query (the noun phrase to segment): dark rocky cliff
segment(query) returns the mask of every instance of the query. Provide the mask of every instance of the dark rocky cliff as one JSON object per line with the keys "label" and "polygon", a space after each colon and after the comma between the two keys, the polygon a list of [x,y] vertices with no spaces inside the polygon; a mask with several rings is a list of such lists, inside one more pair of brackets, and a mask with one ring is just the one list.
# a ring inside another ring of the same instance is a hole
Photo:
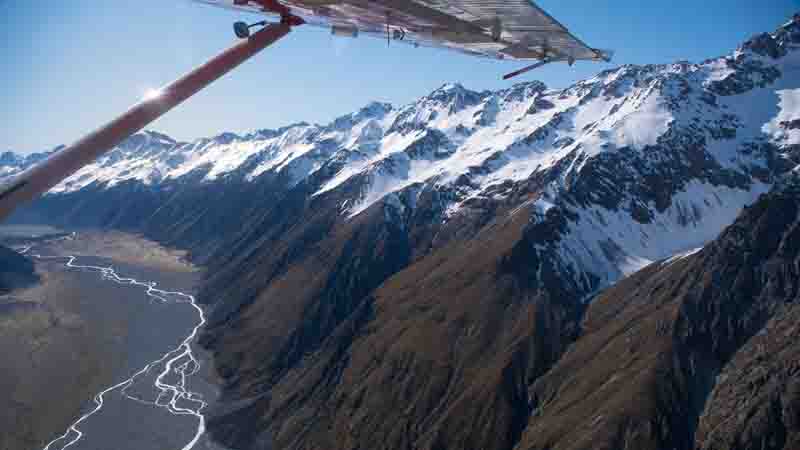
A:
{"label": "dark rocky cliff", "polygon": [[[226,135],[184,144],[154,133],[141,134],[98,163],[97,173],[87,171],[19,214],[16,219],[130,230],[191,251],[192,258],[212,268],[201,297],[210,314],[200,342],[210,349],[224,385],[221,401],[208,412],[208,431],[215,438],[238,449],[525,449],[642,448],[646,449],[735,448],[792,448],[796,433],[795,366],[785,361],[764,362],[765,351],[794,356],[792,309],[797,297],[797,193],[784,185],[744,209],[800,162],[794,111],[781,109],[779,92],[797,89],[798,25],[792,24],[743,44],[735,54],[697,64],[624,66],[558,91],[534,82],[482,94],[449,84],[400,109],[376,103],[324,126],[302,124],[240,136]],[[648,263],[704,243],[702,252],[665,262]],[[769,106],[770,115],[754,117],[748,112],[755,101]]]}
{"label": "dark rocky cliff", "polygon": [[558,363],[529,389],[534,411],[517,449],[605,449],[628,448],[651,449],[794,449],[798,444],[797,352],[800,347],[795,339],[800,297],[800,188],[796,181],[773,191],[748,208],[720,237],[694,254],[656,263],[610,288],[596,298],[586,312],[580,337]]}

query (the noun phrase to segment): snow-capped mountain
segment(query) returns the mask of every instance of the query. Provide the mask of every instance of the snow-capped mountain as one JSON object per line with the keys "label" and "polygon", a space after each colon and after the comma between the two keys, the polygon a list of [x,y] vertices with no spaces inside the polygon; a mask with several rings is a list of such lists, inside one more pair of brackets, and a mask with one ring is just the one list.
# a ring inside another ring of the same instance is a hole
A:
{"label": "snow-capped mountain", "polygon": [[[405,106],[374,103],[325,125],[303,123],[241,135],[227,133],[185,144],[153,131],[141,133],[65,181],[15,217],[19,220],[131,230],[188,250],[195,259],[213,269],[199,298],[212,306],[201,342],[211,350],[224,387],[219,405],[209,412],[208,431],[232,448],[453,449],[593,448],[591,444],[571,446],[574,426],[540,406],[575,387],[536,389],[535,382],[566,357],[581,333],[587,309],[597,308],[614,328],[615,311],[623,311],[657,337],[686,324],[649,300],[668,292],[658,272],[658,260],[703,262],[694,250],[714,240],[740,213],[800,164],[800,24],[795,21],[747,41],[730,55],[697,63],[618,67],[564,89],[549,89],[535,80],[497,91],[476,92],[450,83]],[[615,449],[637,436],[656,436],[641,448],[690,448],[702,409],[654,404],[637,423],[623,406],[616,423],[603,410],[587,417],[581,426]],[[551,436],[537,432],[542,413],[567,429],[562,447],[538,440]],[[635,367],[626,344],[649,340],[614,331],[622,350],[613,355],[620,367]],[[24,159],[7,153],[0,169],[5,176],[24,170],[41,154]],[[684,364],[670,374],[703,370],[673,345],[664,360]],[[684,379],[665,376],[662,387],[681,399]],[[707,327],[697,313],[687,322],[698,330],[727,330],[724,320]],[[768,224],[781,208],[763,217],[752,211],[743,223]],[[648,370],[664,370],[646,349],[640,352]],[[704,387],[689,387],[692,401],[702,406]],[[647,376],[641,376],[642,398],[655,395]],[[648,278],[646,294],[633,290],[638,279]],[[616,280],[637,271],[639,275],[627,279],[618,296]],[[611,284],[601,298],[613,303],[586,304]],[[711,380],[724,361],[702,373]],[[793,256],[790,235],[780,247]],[[678,280],[677,269],[664,269],[665,277]],[[658,309],[642,319],[638,307]],[[657,440],[680,431],[680,440]],[[575,366],[566,364],[562,373],[576,374]],[[722,306],[711,317],[729,317]],[[601,383],[615,379],[600,371]],[[776,280],[794,276],[769,273]],[[779,217],[783,225],[795,218]]]}
{"label": "snow-capped mountain", "polygon": [[[525,198],[537,209],[536,220],[545,220],[559,210],[569,215],[561,242],[541,244],[559,253],[565,269],[577,273],[587,284],[605,284],[648,263],[708,241],[735,218],[742,207],[767,190],[775,176],[800,160],[800,52],[796,51],[797,24],[789,23],[771,35],[765,34],[747,42],[730,55],[698,63],[619,67],[565,89],[551,90],[538,81],[518,84],[500,91],[473,92],[458,84],[447,84],[405,107],[374,103],[325,125],[295,124],[275,130],[261,130],[244,135],[226,133],[184,144],[154,131],[141,133],[52,189],[51,197],[88,189],[111,189],[127,181],[153,187],[185,182],[211,184],[233,179],[257,184],[262,177],[281,175],[287,189],[314,176],[313,196],[320,196],[355,182],[359,188],[342,205],[341,214],[350,219],[380,201],[414,209],[415,198],[424,190],[438,191],[445,212],[438,220],[447,221],[482,204],[522,200],[518,191],[533,177],[549,177],[546,188]],[[0,173],[8,176],[37,161],[41,154],[22,158],[6,152],[0,159]]]}

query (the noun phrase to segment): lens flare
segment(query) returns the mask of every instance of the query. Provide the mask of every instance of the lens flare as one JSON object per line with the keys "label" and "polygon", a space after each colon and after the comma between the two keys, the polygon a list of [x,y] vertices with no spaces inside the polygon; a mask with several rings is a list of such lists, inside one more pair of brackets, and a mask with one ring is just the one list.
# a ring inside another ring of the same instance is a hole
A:
{"label": "lens flare", "polygon": [[145,92],[142,98],[143,100],[147,101],[155,99],[161,96],[162,95],[162,91],[160,89],[148,88]]}

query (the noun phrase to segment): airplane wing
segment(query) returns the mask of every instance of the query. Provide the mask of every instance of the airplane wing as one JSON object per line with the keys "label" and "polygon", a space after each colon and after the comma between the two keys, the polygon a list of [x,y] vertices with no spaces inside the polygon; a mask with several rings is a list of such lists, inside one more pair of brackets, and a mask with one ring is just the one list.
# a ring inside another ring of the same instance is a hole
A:
{"label": "airplane wing", "polygon": [[610,54],[587,46],[558,22],[529,0],[194,0],[200,2],[268,14],[280,19],[250,35],[250,28],[266,22],[250,25],[240,22],[233,25],[237,37],[246,38],[172,83],[158,90],[156,95],[146,98],[110,122],[0,186],[0,220],[11,214],[19,205],[36,198],[78,170],[253,56],[289,33],[292,27],[305,23],[330,28],[333,34],[355,36],[361,33],[412,44],[446,48],[471,55],[498,59],[538,60],[533,64],[505,75],[507,79],[554,61],[609,60]]}
{"label": "airplane wing", "polygon": [[278,16],[287,12],[302,19],[309,24],[330,28],[333,34],[352,36],[364,34],[403,43],[449,49],[472,55],[496,59],[553,61],[610,60],[610,53],[590,47],[572,34],[561,24],[529,0],[195,0],[204,3]]}

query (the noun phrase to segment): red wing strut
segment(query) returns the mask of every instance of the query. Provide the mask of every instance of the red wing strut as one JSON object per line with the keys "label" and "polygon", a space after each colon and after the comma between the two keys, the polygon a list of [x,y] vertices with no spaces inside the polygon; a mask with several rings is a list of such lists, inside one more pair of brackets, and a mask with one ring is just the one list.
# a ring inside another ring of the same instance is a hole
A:
{"label": "red wing strut", "polygon": [[255,33],[246,40],[241,41],[186,75],[158,91],[158,95],[145,99],[112,121],[67,147],[57,152],[44,161],[15,177],[0,187],[0,220],[6,219],[19,205],[36,198],[98,157],[111,149],[167,112],[265,48],[290,32],[291,23],[297,23],[293,18],[280,23],[270,25]]}
{"label": "red wing strut", "polygon": [[534,60],[538,62],[506,75],[506,79],[551,62],[564,61],[571,64],[577,60],[609,61],[610,53],[589,47],[530,0],[196,0],[204,3],[261,13],[280,19],[280,23],[269,25],[250,36],[250,28],[266,22],[250,25],[239,23],[235,25],[236,35],[245,39],[178,80],[160,90],[159,95],[145,99],[111,122],[56,153],[41,163],[0,186],[0,220],[4,219],[19,205],[37,197],[234,68],[288,33],[291,27],[305,23],[330,28],[334,34],[354,37],[364,34],[415,45],[433,46],[461,52],[469,55],[508,60]]}

